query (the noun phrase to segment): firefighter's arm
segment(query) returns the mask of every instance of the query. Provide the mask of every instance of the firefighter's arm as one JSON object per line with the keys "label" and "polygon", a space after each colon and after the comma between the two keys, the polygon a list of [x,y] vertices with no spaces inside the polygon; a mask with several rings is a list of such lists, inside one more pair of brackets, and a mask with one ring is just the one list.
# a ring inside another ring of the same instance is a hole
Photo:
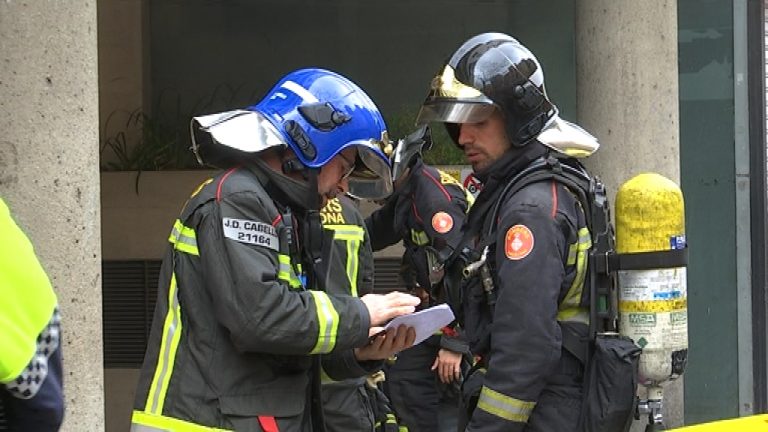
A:
{"label": "firefighter's arm", "polygon": [[447,248],[449,254],[458,244],[462,237],[461,228],[465,219],[468,206],[463,190],[458,186],[451,184],[438,184],[433,182],[428,171],[422,169],[422,175],[429,176],[428,180],[421,183],[424,187],[419,188],[415,201],[419,215],[422,219],[425,231],[433,246],[443,254],[442,250]]}
{"label": "firefighter's arm", "polygon": [[322,356],[322,365],[323,369],[330,378],[337,381],[365,376],[375,372],[381,369],[383,365],[383,360],[378,360],[360,361],[356,358],[354,349],[336,352]]}
{"label": "firefighter's arm", "polygon": [[372,250],[377,251],[398,243],[401,239],[400,234],[396,231],[393,223],[395,215],[396,204],[398,200],[394,197],[386,201],[384,205],[375,211],[365,219],[365,225],[370,238]]}
{"label": "firefighter's arm", "polygon": [[257,195],[238,194],[236,203],[224,198],[202,221],[197,229],[200,258],[207,291],[211,297],[217,320],[229,330],[234,345],[243,351],[263,352],[294,355],[327,353],[335,349],[346,349],[366,344],[371,323],[365,306],[359,299],[347,296],[330,296],[320,291],[301,290],[288,262],[289,257],[280,254],[279,239]]}
{"label": "firefighter's arm", "polygon": [[492,327],[490,361],[482,390],[468,430],[477,431],[523,431],[548,378],[554,371],[561,355],[560,330],[557,320],[558,298],[564,275],[561,253],[564,249],[564,236],[549,208],[532,204],[520,204],[508,203],[502,211],[496,238],[497,297]]}

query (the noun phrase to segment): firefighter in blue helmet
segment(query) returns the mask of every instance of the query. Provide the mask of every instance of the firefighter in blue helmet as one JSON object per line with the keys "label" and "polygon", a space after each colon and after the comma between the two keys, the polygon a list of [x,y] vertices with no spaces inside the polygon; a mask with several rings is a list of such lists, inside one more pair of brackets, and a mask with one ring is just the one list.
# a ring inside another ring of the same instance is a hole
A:
{"label": "firefighter in blue helmet", "polygon": [[[579,425],[584,366],[589,321],[586,256],[592,241],[579,194],[587,193],[578,185],[566,184],[557,177],[557,171],[576,171],[589,178],[577,158],[588,156],[599,148],[596,140],[582,129],[561,119],[554,104],[546,97],[542,67],[531,52],[511,36],[498,33],[486,33],[470,38],[455,52],[432,81],[430,92],[419,113],[418,123],[443,122],[454,142],[461,148],[483,187],[468,215],[459,251],[446,264],[446,293],[456,309],[473,353],[481,358],[463,383],[464,418],[460,424],[460,431],[576,431]],[[541,177],[528,177],[535,172]]]}
{"label": "firefighter in blue helmet", "polygon": [[[461,238],[461,227],[473,198],[454,177],[423,162],[422,153],[432,146],[430,128],[422,127],[398,142],[392,157],[395,191],[383,206],[366,219],[374,251],[402,241],[405,251],[402,259],[401,276],[407,288],[422,299],[421,307],[433,306],[441,301],[441,268],[444,260],[451,254]],[[446,327],[422,343],[399,354],[394,362],[386,368],[386,389],[398,418],[411,432],[435,432],[455,429],[458,403],[458,384],[461,378],[462,366],[469,357],[467,344],[454,327]]]}
{"label": "firefighter in blue helmet", "polygon": [[375,105],[359,87],[339,74],[321,69],[302,69],[284,76],[259,104],[243,109],[193,118],[192,123],[193,148],[199,161],[226,169],[198,187],[189,198],[174,225],[169,238],[170,245],[161,269],[158,298],[151,334],[139,380],[132,421],[133,431],[200,430],[275,431],[323,431],[324,422],[320,396],[320,355],[332,353],[337,357],[324,371],[335,380],[363,375],[380,367],[380,360],[411,345],[414,337],[413,330],[402,327],[370,339],[389,318],[412,312],[419,299],[406,295],[368,295],[358,298],[334,294],[317,275],[323,259],[323,233],[319,213],[322,205],[346,189],[366,191],[375,197],[385,196],[391,189],[387,159],[380,146],[387,141],[385,125]]}

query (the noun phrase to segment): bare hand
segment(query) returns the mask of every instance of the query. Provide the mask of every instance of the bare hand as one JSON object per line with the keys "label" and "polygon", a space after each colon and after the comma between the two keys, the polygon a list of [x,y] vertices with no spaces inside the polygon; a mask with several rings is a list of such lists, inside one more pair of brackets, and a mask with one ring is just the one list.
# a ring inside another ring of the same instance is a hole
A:
{"label": "bare hand", "polygon": [[377,294],[369,294],[365,295],[360,298],[363,302],[368,310],[370,317],[370,326],[377,326],[385,323],[391,319],[398,316],[413,313],[416,306],[420,303],[420,299],[414,296],[404,293],[395,291],[385,295]]}
{"label": "bare hand", "polygon": [[375,360],[381,360],[386,359],[399,352],[412,346],[416,336],[414,328],[401,325],[396,329],[391,328],[375,337],[367,346],[354,349],[355,356],[358,361]]}
{"label": "bare hand", "polygon": [[437,369],[438,376],[443,383],[448,384],[455,380],[459,379],[461,375],[461,368],[462,354],[445,349],[440,349],[431,368],[433,371]]}

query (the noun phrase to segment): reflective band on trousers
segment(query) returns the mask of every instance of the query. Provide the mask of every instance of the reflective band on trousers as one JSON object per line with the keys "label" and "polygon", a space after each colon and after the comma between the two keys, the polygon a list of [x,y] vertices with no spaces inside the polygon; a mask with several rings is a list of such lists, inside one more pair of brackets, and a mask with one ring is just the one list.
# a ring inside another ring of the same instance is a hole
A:
{"label": "reflective band on trousers", "polygon": [[559,310],[557,316],[558,321],[578,322],[585,324],[589,324],[589,314],[586,308],[580,307],[584,286],[587,269],[588,252],[592,245],[591,235],[588,228],[584,227],[578,231],[578,241],[569,247],[569,253],[566,263],[568,266],[576,264],[576,274],[572,283],[568,291],[559,306]]}
{"label": "reflective band on trousers", "polygon": [[172,245],[173,243],[175,249],[192,255],[199,256],[198,246],[196,240],[196,234],[194,229],[184,226],[181,221],[177,219],[168,240]]}
{"label": "reflective band on trousers", "polygon": [[133,411],[130,432],[227,432],[230,430],[209,427],[182,420],[160,415],[155,415],[139,411]]}
{"label": "reflective band on trousers", "polygon": [[150,414],[158,415],[162,413],[165,399],[173,369],[175,357],[182,331],[181,312],[179,305],[177,287],[175,273],[173,273],[171,279],[168,294],[168,307],[164,323],[160,349],[155,371],[149,391],[145,407],[145,411]]}
{"label": "reflective band on trousers", "polygon": [[317,316],[319,327],[318,335],[316,345],[309,354],[324,354],[332,351],[335,346],[339,320],[339,316],[329,297],[325,292],[319,291],[310,291],[314,300],[317,312]]}
{"label": "reflective band on trousers", "polygon": [[527,422],[530,415],[536,404],[535,402],[519,400],[508,396],[484,386],[481,391],[476,407],[493,415],[510,421],[519,422]]}

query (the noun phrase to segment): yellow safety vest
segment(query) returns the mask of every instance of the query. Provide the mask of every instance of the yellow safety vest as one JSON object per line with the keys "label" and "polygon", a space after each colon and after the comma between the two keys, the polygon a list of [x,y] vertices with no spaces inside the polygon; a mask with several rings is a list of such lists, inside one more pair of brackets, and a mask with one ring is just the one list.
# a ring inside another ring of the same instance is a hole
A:
{"label": "yellow safety vest", "polygon": [[0,198],[0,348],[0,383],[8,383],[21,374],[36,352],[37,337],[49,322],[58,301],[47,276],[36,256],[32,245],[24,233],[15,223],[5,202]]}

